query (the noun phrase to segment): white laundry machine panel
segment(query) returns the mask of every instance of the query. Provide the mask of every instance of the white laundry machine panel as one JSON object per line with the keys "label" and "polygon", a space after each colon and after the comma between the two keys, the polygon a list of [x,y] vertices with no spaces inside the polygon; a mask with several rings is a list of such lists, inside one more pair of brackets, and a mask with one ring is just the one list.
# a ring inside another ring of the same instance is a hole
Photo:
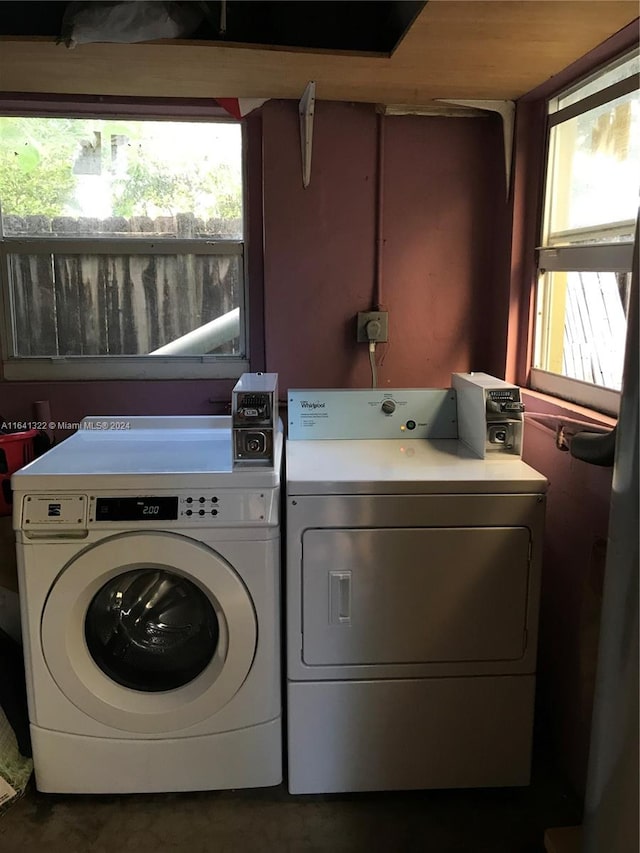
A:
{"label": "white laundry machine panel", "polygon": [[347,530],[305,530],[302,539],[302,612],[303,636],[302,659],[306,665],[353,665],[422,663],[426,661],[459,662],[520,660],[526,647],[530,531],[526,528],[382,528]]}
{"label": "white laundry machine panel", "polygon": [[[44,457],[14,476],[14,507],[29,709],[37,786],[40,790],[64,792],[134,792],[246,787],[278,784],[282,777],[282,751],[280,681],[280,549],[278,471],[243,472],[238,478],[215,456],[193,456],[193,443],[226,445],[225,454],[231,462],[230,419],[184,419],[179,425],[163,419],[142,419],[126,437],[120,454],[117,439],[81,432],[56,448],[56,458]],[[191,467],[199,483],[185,489]],[[122,470],[135,459],[136,472]],[[281,459],[282,438],[279,434],[276,452]],[[193,442],[183,441],[190,430]]]}
{"label": "white laundry machine panel", "polygon": [[[196,541],[178,533],[126,533],[104,539],[94,537],[81,553],[57,543],[53,555],[62,561],[62,571],[51,566],[51,550],[41,545],[25,544],[21,561],[21,596],[26,605],[28,668],[33,724],[46,729],[104,737],[155,739],[177,734],[193,736],[269,721],[278,715],[279,698],[271,683],[277,678],[278,590],[276,583],[279,545],[278,536],[260,541]],[[158,596],[165,613],[177,604],[170,597],[194,597],[194,612],[215,628],[205,627],[193,648],[180,651],[189,657],[174,664],[155,660],[153,641],[157,639],[157,657],[167,657],[170,651],[160,644],[163,634],[151,635],[148,656],[138,642],[140,661],[132,660],[136,639],[104,622],[111,600],[100,609],[99,593],[118,583],[116,594],[141,593],[126,580],[132,572],[134,584],[145,584],[145,608],[151,595]],[[37,701],[46,684],[51,691],[47,701]],[[257,644],[258,619],[266,642]],[[244,565],[241,576],[233,566]],[[106,635],[102,646],[99,632]]]}
{"label": "white laundry machine panel", "polygon": [[[394,425],[386,415],[381,422],[384,439],[310,438],[316,420],[325,435],[331,427],[316,413],[301,412],[298,433],[306,438],[287,442],[287,664],[289,789],[293,793],[528,784],[530,769],[542,540],[547,480],[513,455],[481,460],[455,438],[411,438],[412,412],[401,407],[402,392],[384,392],[378,407],[367,400],[365,435],[371,436],[385,400],[395,399],[400,416]],[[443,420],[436,411],[424,418],[423,432]],[[322,404],[322,393],[304,392],[303,399]],[[420,407],[413,394],[407,405],[429,412],[429,401]],[[329,421],[341,397],[329,401]],[[359,422],[349,427],[357,437]],[[402,438],[387,438],[395,430]]]}
{"label": "white laundry machine panel", "polygon": [[540,575],[545,503],[543,494],[347,495],[296,495],[290,482],[287,500],[287,672],[289,681],[344,678],[411,677],[504,674],[506,665],[509,673],[530,674],[536,669]]}

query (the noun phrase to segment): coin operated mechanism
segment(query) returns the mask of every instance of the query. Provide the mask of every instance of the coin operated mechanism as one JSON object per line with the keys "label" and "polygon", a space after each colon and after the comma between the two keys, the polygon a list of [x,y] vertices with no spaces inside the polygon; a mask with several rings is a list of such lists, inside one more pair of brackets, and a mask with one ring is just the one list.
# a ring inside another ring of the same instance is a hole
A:
{"label": "coin operated mechanism", "polygon": [[234,467],[274,467],[274,442],[278,419],[278,375],[274,373],[244,373],[232,391],[232,416],[234,459]]}
{"label": "coin operated mechanism", "polygon": [[452,387],[456,390],[458,414],[459,437],[481,458],[493,458],[498,455],[504,455],[521,457],[523,437],[523,415],[524,409],[519,388],[494,377],[482,373],[452,374]]}
{"label": "coin operated mechanism", "polygon": [[487,453],[500,452],[521,456],[522,450],[523,413],[524,407],[521,401],[519,387],[509,389],[487,389],[485,402],[486,420],[486,436],[485,449]]}

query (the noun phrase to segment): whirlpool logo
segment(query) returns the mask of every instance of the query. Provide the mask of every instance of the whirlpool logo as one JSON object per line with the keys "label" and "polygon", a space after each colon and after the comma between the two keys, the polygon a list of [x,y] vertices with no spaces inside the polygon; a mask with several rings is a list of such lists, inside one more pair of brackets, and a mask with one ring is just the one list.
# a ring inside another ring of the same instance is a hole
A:
{"label": "whirlpool logo", "polygon": [[303,400],[299,402],[303,409],[309,409],[313,410],[322,409],[326,407],[326,403],[317,401],[311,401]]}

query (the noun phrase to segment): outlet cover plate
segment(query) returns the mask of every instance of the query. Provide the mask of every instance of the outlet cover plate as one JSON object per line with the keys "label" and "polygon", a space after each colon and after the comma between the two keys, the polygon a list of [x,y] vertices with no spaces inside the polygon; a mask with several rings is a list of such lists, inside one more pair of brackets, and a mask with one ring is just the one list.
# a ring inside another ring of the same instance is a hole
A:
{"label": "outlet cover plate", "polygon": [[357,341],[365,343],[369,341],[366,331],[367,324],[371,321],[376,321],[380,323],[380,333],[375,340],[377,342],[388,342],[388,312],[384,311],[380,312],[372,311],[370,312],[359,312],[357,315]]}

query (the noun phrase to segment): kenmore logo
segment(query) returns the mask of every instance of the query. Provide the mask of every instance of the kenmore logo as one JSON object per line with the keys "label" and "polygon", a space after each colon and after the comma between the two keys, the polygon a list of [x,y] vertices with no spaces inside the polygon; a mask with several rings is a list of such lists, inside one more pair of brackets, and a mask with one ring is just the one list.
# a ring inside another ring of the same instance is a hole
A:
{"label": "kenmore logo", "polygon": [[326,403],[314,401],[314,402],[304,400],[300,402],[301,407],[307,409],[316,409],[325,408]]}

